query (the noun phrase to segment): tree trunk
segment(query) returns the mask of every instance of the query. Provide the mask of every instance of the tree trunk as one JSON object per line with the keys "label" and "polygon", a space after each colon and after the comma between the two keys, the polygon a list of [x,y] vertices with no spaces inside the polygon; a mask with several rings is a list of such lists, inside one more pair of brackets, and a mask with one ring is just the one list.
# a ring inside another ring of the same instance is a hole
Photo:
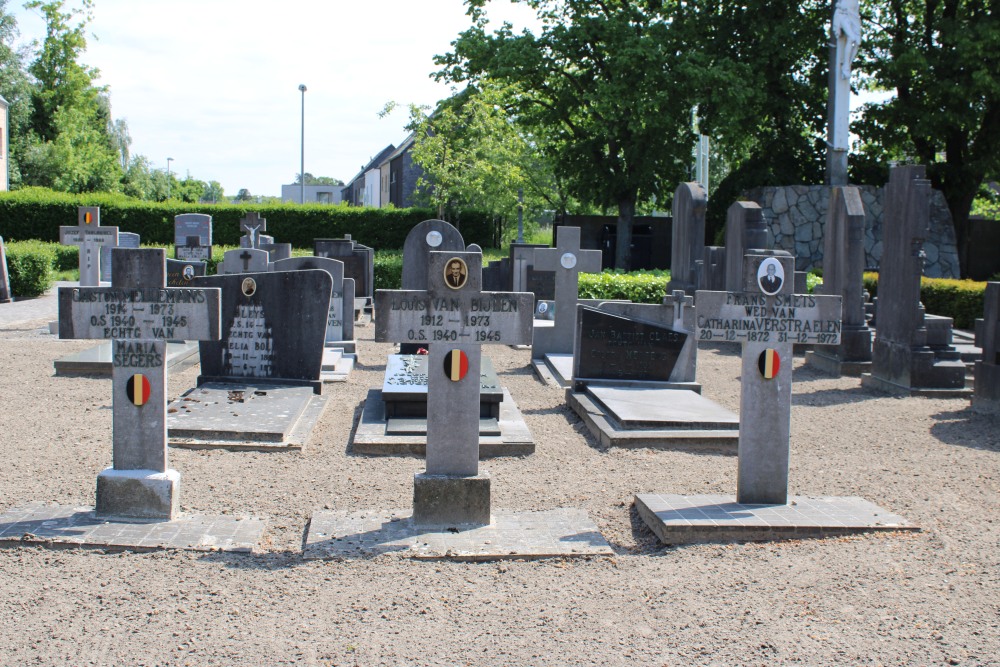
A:
{"label": "tree trunk", "polygon": [[636,197],[634,193],[630,193],[619,198],[618,202],[619,214],[617,222],[615,268],[628,272],[631,268],[631,247],[633,223],[636,204]]}
{"label": "tree trunk", "polygon": [[980,185],[985,175],[981,173],[974,173],[973,169],[963,165],[959,165],[950,169],[939,178],[939,182],[936,186],[942,191],[952,217],[956,241],[956,248],[959,260],[959,276],[967,279],[969,271],[969,219],[972,206]]}

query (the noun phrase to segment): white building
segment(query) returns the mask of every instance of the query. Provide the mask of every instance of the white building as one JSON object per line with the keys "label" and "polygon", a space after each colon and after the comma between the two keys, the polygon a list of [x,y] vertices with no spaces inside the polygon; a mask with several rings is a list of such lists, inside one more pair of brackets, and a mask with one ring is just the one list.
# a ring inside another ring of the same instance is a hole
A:
{"label": "white building", "polygon": [[[335,205],[341,203],[343,185],[306,185],[304,191],[305,199],[305,203],[318,203],[331,204]],[[281,187],[281,196],[282,202],[286,202],[299,203],[301,195],[301,185],[297,184],[283,185]]]}

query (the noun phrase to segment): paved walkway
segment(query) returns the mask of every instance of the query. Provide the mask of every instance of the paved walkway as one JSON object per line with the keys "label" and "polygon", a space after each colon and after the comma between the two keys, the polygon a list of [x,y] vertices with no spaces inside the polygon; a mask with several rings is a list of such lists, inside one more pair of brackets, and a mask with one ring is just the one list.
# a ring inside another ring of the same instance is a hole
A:
{"label": "paved walkway", "polygon": [[74,281],[57,281],[49,291],[37,298],[18,299],[10,303],[0,304],[0,327],[5,327],[23,322],[31,321],[40,319],[55,320],[58,316],[57,288],[61,286],[75,286],[79,284]]}

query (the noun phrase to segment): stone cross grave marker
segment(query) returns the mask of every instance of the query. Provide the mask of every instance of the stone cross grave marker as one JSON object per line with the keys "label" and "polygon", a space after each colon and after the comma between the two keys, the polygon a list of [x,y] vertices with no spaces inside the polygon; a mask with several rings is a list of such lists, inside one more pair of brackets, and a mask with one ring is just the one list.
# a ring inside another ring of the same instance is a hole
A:
{"label": "stone cross grave marker", "polygon": [[113,248],[126,248],[135,249],[141,246],[140,234],[120,231],[118,235],[118,242],[117,246],[103,245],[100,249],[100,268],[99,266],[100,280],[103,282],[113,282],[113,267],[111,259],[111,255]]}
{"label": "stone cross grave marker", "polygon": [[192,213],[175,215],[175,255],[178,260],[206,261],[211,258],[212,248],[212,215]]}
{"label": "stone cross grave marker", "polygon": [[165,363],[167,340],[218,340],[220,336],[220,290],[216,288],[166,288],[165,253],[164,249],[120,249],[112,253],[116,285],[108,287],[59,288],[59,335],[61,339],[103,339],[112,341],[113,419],[113,466],[98,475],[96,511],[98,515],[164,519],[173,519],[179,511],[179,472],[168,468],[166,396],[168,373]]}
{"label": "stone cross grave marker", "polygon": [[742,346],[742,365],[737,494],[737,502],[747,504],[783,504],[787,503],[793,344],[838,345],[841,337],[841,296],[793,294],[794,257],[788,256],[771,256],[748,254],[745,259],[743,290],[735,292],[698,291],[695,299],[697,336],[701,342],[739,342]]}
{"label": "stone cross grave marker", "polygon": [[487,344],[517,345],[531,342],[533,299],[532,293],[482,292],[482,255],[476,246],[469,246],[476,251],[429,252],[427,290],[377,290],[375,311],[381,314],[376,321],[375,340],[381,342],[431,343],[428,361],[427,438],[426,471],[415,476],[413,520],[419,524],[488,524],[490,520],[490,477],[479,473],[479,453],[481,346]]}
{"label": "stone cross grave marker", "polygon": [[558,245],[554,248],[537,249],[534,253],[534,269],[541,271],[555,271],[555,297],[556,309],[554,326],[542,349],[532,353],[538,359],[548,353],[572,353],[576,334],[577,320],[578,285],[580,273],[599,273],[602,269],[602,253],[598,250],[580,250],[580,227],[559,227],[558,232]]}
{"label": "stone cross grave marker", "polygon": [[240,220],[240,230],[244,232],[248,244],[244,247],[253,248],[259,248],[261,244],[261,233],[267,230],[266,219],[259,216],[258,212],[252,211],[247,213],[246,217]]}
{"label": "stone cross grave marker", "polygon": [[80,287],[95,287],[100,285],[100,256],[99,251],[101,246],[118,246],[118,227],[100,227],[100,207],[78,207],[78,226],[60,226],[60,243],[64,245],[74,245],[79,247]]}
{"label": "stone cross grave marker", "polygon": [[7,266],[5,247],[2,236],[0,238],[0,303],[7,303],[11,301],[11,291]]}

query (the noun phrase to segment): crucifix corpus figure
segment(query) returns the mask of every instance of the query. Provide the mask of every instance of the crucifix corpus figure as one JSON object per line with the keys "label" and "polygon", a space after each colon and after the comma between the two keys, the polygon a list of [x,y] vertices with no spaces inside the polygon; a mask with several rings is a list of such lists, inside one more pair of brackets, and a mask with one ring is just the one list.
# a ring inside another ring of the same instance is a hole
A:
{"label": "crucifix corpus figure", "polygon": [[861,22],[858,0],[837,0],[831,27],[832,38],[837,41],[837,63],[841,76],[845,79],[850,80],[852,62],[856,57],[861,43]]}

